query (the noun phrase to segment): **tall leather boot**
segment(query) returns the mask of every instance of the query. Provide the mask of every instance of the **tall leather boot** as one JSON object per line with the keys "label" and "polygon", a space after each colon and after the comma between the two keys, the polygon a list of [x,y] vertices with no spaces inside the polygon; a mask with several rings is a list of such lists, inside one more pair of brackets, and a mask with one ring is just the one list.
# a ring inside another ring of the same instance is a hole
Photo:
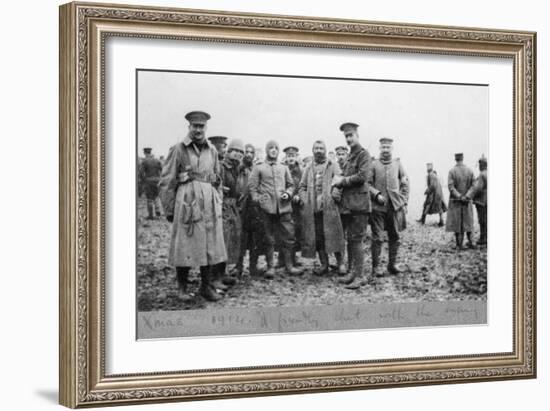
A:
{"label": "tall leather boot", "polygon": [[468,242],[467,243],[467,247],[471,249],[475,248],[474,241],[473,243],[472,236],[472,232],[468,232],[466,233]]}
{"label": "tall leather boot", "polygon": [[293,265],[292,256],[293,251],[290,250],[285,248],[282,252],[283,254],[284,261],[286,270],[287,273],[291,275],[300,275],[304,272],[303,271],[302,269],[298,268]]}
{"label": "tall leather boot", "polygon": [[266,251],[267,270],[264,274],[265,279],[273,279],[275,274],[274,259],[274,248],[268,246],[267,250]]}
{"label": "tall leather boot", "polygon": [[153,220],[154,218],[154,205],[153,201],[148,199],[147,202],[148,217],[146,218],[149,220]]}
{"label": "tall leather boot", "polygon": [[344,261],[344,257],[343,253],[337,252],[335,254],[337,262],[338,270],[338,275],[341,276],[345,275],[347,274],[347,270]]}
{"label": "tall leather boot", "polygon": [[357,249],[356,244],[359,244],[359,250],[360,250],[362,243],[354,243],[348,242],[348,258],[350,261],[348,268],[348,272],[344,277],[339,278],[338,282],[344,284],[349,284],[353,282],[356,276],[356,270],[357,258],[356,253],[357,255]]}
{"label": "tall leather boot", "polygon": [[178,286],[179,296],[180,298],[184,299],[188,297],[187,291],[188,279],[189,267],[176,267],[176,277]]}
{"label": "tall leather boot", "polygon": [[285,267],[284,257],[283,253],[284,254],[282,249],[279,249],[277,252],[277,258],[276,262],[274,266],[276,268],[281,268]]}
{"label": "tall leather boot", "polygon": [[373,275],[377,277],[381,277],[385,275],[384,274],[383,270],[380,265],[380,261],[381,249],[382,245],[378,242],[374,241],[371,244],[372,263]]}
{"label": "tall leather boot", "polygon": [[211,276],[214,271],[212,270],[210,266],[200,266],[201,281],[200,294],[206,299],[213,302],[218,301],[223,298],[221,294],[218,293],[216,289],[211,283]]}
{"label": "tall leather boot", "polygon": [[456,248],[460,250],[464,247],[463,246],[464,233],[457,233],[455,234],[456,244]]}
{"label": "tall leather boot", "polygon": [[351,247],[352,253],[353,268],[351,272],[352,272],[353,276],[353,280],[345,286],[345,288],[352,289],[358,289],[363,283],[363,272],[364,260],[363,245],[362,241],[357,243],[353,243]]}
{"label": "tall leather boot", "polygon": [[426,214],[423,213],[420,219],[416,221],[422,224],[423,225],[425,224]]}
{"label": "tall leather boot", "polygon": [[260,275],[260,271],[257,266],[259,257],[256,251],[251,250],[250,252],[249,261],[249,274],[251,277]]}
{"label": "tall leather boot", "polygon": [[211,267],[211,274],[209,283],[216,289],[224,292],[230,288],[222,282],[222,278],[225,274],[226,268],[226,263],[219,263]]}
{"label": "tall leather boot", "polygon": [[402,271],[396,264],[397,256],[400,243],[398,241],[389,243],[389,260],[387,268],[389,273],[395,275],[401,273]]}
{"label": "tall leather boot", "polygon": [[320,263],[320,267],[314,269],[314,274],[318,276],[326,275],[329,271],[329,262],[328,255],[325,250],[320,250],[318,251]]}
{"label": "tall leather boot", "polygon": [[242,252],[238,259],[237,263],[235,267],[235,272],[239,278],[242,277],[243,272],[244,268],[244,255]]}

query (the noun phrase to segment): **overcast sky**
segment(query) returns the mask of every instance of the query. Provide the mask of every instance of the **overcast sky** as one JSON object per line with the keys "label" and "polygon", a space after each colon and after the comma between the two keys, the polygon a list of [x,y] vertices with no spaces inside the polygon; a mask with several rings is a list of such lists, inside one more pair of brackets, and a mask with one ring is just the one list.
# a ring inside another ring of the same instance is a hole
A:
{"label": "overcast sky", "polygon": [[230,139],[237,137],[262,149],[270,138],[279,142],[281,149],[288,145],[298,145],[302,156],[310,155],[313,140],[324,139],[329,150],[346,143],[339,128],[341,123],[349,121],[359,124],[360,142],[373,156],[378,156],[378,138],[385,136],[394,138],[394,156],[400,157],[411,182],[410,211],[419,212],[424,198],[426,162],[433,162],[448,198],[446,182],[449,169],[454,165],[454,152],[464,152],[466,163],[477,173],[477,159],[484,153],[488,158],[488,86],[390,82],[330,79],[274,77],[168,72],[138,71],[138,148],[140,156],[144,147],[152,147],[155,156],[166,155],[169,147],[180,141],[186,134],[188,124],[184,117],[188,111],[201,110],[208,112],[212,117],[208,124],[207,135],[224,135]]}

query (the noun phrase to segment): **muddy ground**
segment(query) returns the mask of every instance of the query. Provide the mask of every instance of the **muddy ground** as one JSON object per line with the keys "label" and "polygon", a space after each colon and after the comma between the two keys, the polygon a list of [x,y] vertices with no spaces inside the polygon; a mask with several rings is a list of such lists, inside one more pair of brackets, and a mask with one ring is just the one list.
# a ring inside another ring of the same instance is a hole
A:
{"label": "muddy ground", "polygon": [[[416,222],[414,216],[408,215],[408,228],[403,232],[399,260],[404,272],[396,276],[388,276],[381,278],[370,278],[369,284],[357,290],[348,290],[338,283],[336,273],[321,277],[315,276],[312,271],[317,261],[301,258],[306,271],[302,276],[292,277],[286,274],[283,269],[279,269],[274,280],[248,276],[248,263],[245,259],[245,272],[239,283],[231,288],[219,302],[208,302],[198,295],[200,281],[198,270],[191,271],[189,291],[195,296],[185,303],[178,297],[175,269],[167,264],[167,257],[171,226],[165,219],[147,220],[145,198],[139,198],[138,203],[137,250],[137,298],[139,311],[176,310],[207,308],[323,305],[334,304],[355,304],[391,302],[443,301],[452,300],[487,299],[487,254],[486,247],[456,251],[454,247],[452,234],[437,226],[438,216],[430,216],[424,226]],[[370,242],[367,238],[365,258],[366,273],[370,275]],[[387,244],[383,244],[382,263],[387,264]],[[259,264],[265,266],[265,260],[262,256]],[[336,261],[331,257],[331,265]]]}

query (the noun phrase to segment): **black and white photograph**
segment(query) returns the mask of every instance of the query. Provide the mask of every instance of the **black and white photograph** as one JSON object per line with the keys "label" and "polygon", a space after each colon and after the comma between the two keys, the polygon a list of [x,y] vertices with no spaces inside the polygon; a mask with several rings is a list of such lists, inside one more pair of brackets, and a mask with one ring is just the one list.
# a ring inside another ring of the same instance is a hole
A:
{"label": "black and white photograph", "polygon": [[487,320],[487,213],[489,98],[488,85],[351,78],[313,77],[270,74],[169,71],[146,68],[136,70],[136,291],[137,339],[431,326],[486,324]]}

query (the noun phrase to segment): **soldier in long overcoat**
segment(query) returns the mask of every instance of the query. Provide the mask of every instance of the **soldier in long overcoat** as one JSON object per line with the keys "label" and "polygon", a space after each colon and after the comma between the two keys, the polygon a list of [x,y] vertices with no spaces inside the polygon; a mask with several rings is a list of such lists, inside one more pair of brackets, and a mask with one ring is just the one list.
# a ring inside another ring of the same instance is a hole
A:
{"label": "soldier in long overcoat", "polygon": [[448,210],[444,200],[442,188],[436,171],[433,168],[433,163],[427,163],[427,187],[424,193],[426,197],[423,207],[422,215],[418,222],[425,225],[426,215],[437,214],[439,215],[439,222],[438,226],[444,227],[443,214]]}
{"label": "soldier in long overcoat", "polygon": [[[289,146],[282,149],[286,156],[285,163],[289,169],[294,185],[294,191],[291,198],[292,208],[292,216],[294,224],[295,240],[294,250],[292,253],[293,264],[297,265],[301,265],[297,258],[296,253],[301,249],[301,245],[304,240],[302,214],[298,192],[301,179],[303,174],[303,170],[300,164],[298,156],[299,156],[299,151],[298,147],[293,146]],[[284,265],[284,261],[282,261],[280,251],[279,253],[279,265]]]}
{"label": "soldier in long overcoat", "polygon": [[456,165],[449,171],[448,178],[448,186],[450,194],[446,226],[446,231],[455,233],[455,240],[457,249],[462,249],[465,232],[467,235],[468,241],[468,245],[471,249],[473,245],[471,234],[473,229],[473,210],[471,202],[466,198],[466,194],[473,184],[474,176],[473,172],[470,168],[463,164],[463,154],[458,152],[455,156]]}
{"label": "soldier in long overcoat", "polygon": [[152,155],[152,150],[149,146],[143,149],[145,157],[142,160],[139,165],[139,175],[140,185],[146,196],[147,200],[147,205],[148,215],[147,219],[152,220],[155,216],[160,218],[161,212],[161,205],[159,197],[159,190],[158,185],[162,170],[162,163]]}
{"label": "soldier in long overcoat", "polygon": [[332,187],[333,178],[341,172],[335,162],[326,157],[326,144],[322,141],[315,141],[313,147],[313,153],[314,159],[304,171],[299,187],[300,202],[303,208],[304,239],[302,246],[302,256],[309,258],[315,258],[315,252],[319,253],[320,267],[314,274],[321,275],[328,273],[329,269],[329,254],[335,254],[339,271],[346,275],[346,269],[343,259],[343,255],[345,246],[343,229],[338,206],[335,202],[332,193],[336,188]]}
{"label": "soldier in long overcoat", "polygon": [[365,282],[361,279],[363,275],[364,255],[363,245],[366,234],[369,214],[371,209],[368,180],[368,173],[371,161],[370,153],[359,144],[358,124],[350,122],[340,125],[340,130],[344,134],[347,144],[351,149],[342,174],[333,178],[333,185],[341,190],[340,211],[342,215],[344,228],[346,232],[351,265],[346,276],[340,278],[339,282],[345,284],[347,288],[355,289],[360,287]]}
{"label": "soldier in long overcoat", "polygon": [[478,162],[480,171],[479,175],[472,186],[468,191],[465,196],[467,200],[472,200],[476,207],[477,214],[480,227],[480,237],[477,244],[482,245],[487,244],[487,169],[487,158],[483,155]]}
{"label": "soldier in long overcoat", "polygon": [[205,138],[206,124],[211,115],[201,111],[193,111],[184,116],[189,122],[189,131],[183,141],[170,148],[159,183],[161,199],[167,220],[172,222],[172,229],[168,263],[176,267],[177,277],[181,297],[186,296],[188,275],[191,267],[200,267],[201,277],[200,294],[208,300],[218,300],[222,297],[211,284],[211,267],[227,260],[225,245],[223,235],[221,177],[217,151]]}
{"label": "soldier in long overcoat", "polygon": [[384,276],[379,263],[381,251],[383,230],[387,231],[388,235],[389,254],[387,270],[391,274],[397,274],[401,271],[396,264],[400,237],[399,233],[406,228],[406,216],[409,194],[409,183],[407,175],[399,158],[392,158],[393,139],[384,136],[380,141],[380,157],[374,160],[369,173],[369,186],[373,201],[371,217],[372,239],[371,245],[373,274],[377,276]]}

